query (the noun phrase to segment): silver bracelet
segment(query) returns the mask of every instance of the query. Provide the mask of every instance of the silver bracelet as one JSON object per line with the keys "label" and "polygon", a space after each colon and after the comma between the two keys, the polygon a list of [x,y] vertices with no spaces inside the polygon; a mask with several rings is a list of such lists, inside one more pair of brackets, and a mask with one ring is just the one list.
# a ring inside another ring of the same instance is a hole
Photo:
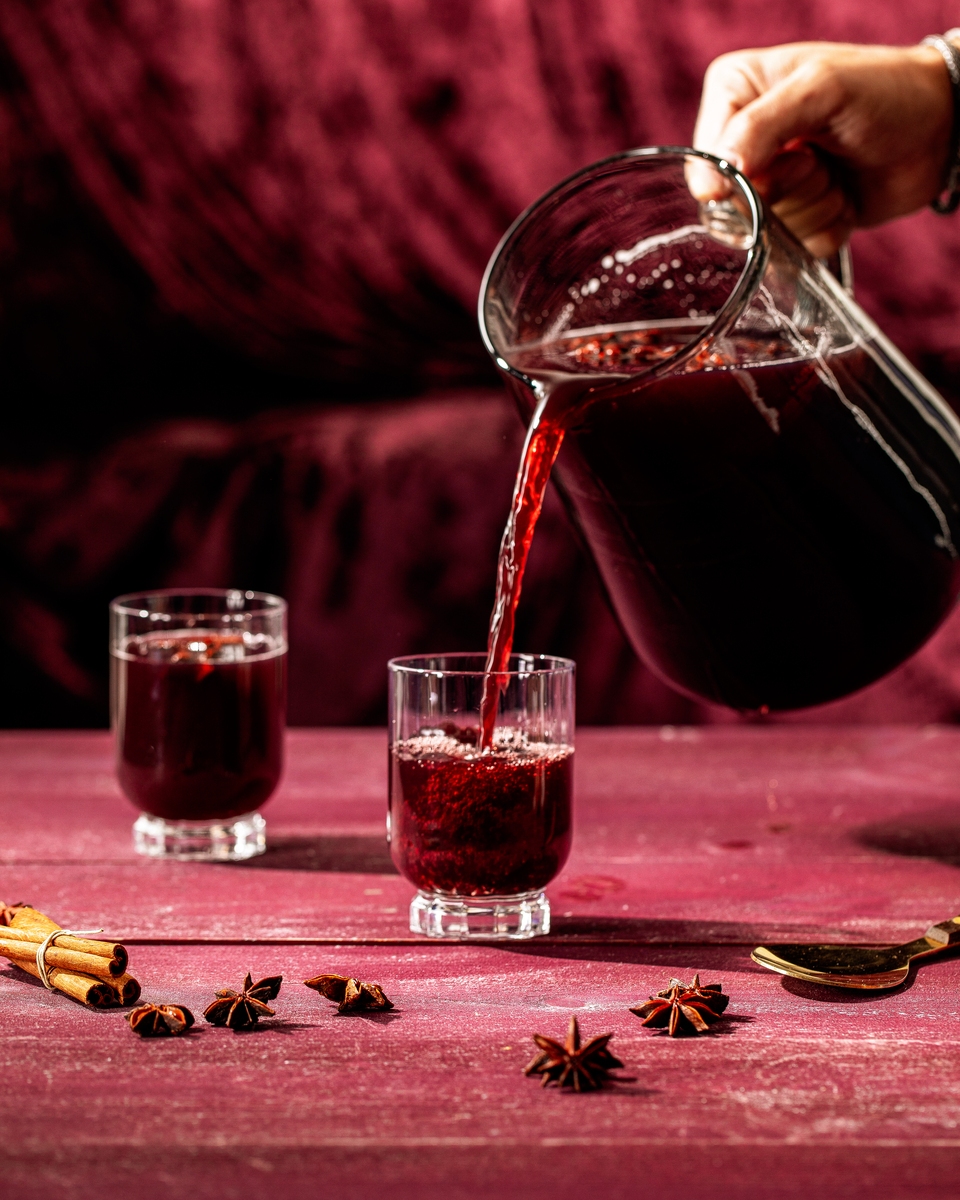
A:
{"label": "silver bracelet", "polygon": [[951,84],[953,115],[947,173],[941,194],[931,202],[930,207],[939,214],[952,214],[960,205],[960,50],[952,43],[951,38],[960,36],[960,28],[954,28],[941,35],[931,35],[922,39],[920,45],[928,45],[938,50],[944,60]]}

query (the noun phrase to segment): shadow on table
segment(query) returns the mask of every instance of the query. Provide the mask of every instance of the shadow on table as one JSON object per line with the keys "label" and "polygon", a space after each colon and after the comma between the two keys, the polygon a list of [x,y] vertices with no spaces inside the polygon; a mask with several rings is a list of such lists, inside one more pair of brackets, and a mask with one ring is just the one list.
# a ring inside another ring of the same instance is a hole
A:
{"label": "shadow on table", "polygon": [[[269,1018],[252,1026],[232,1031],[235,1036],[243,1038],[259,1036],[265,1034],[279,1034],[288,1035],[298,1030],[315,1028],[316,1022],[300,1022],[284,1020],[277,1020]],[[200,1026],[198,1031],[206,1033],[210,1027],[206,1026]]]}
{"label": "shadow on table", "polygon": [[820,1003],[853,1004],[875,1003],[902,993],[910,989],[915,982],[917,971],[915,966],[904,982],[896,987],[887,989],[856,990],[819,985],[784,976],[779,977],[783,989],[793,995]]}
{"label": "shadow on table", "polygon": [[359,1021],[369,1024],[386,1026],[403,1018],[403,1009],[396,1009],[392,1011],[383,1012],[371,1011],[356,1011],[344,1014],[336,1013],[336,1018],[351,1021]]}
{"label": "shadow on table", "polygon": [[[860,827],[853,835],[856,841],[865,846],[901,856],[930,858],[952,866],[960,866],[960,805],[945,805],[939,807],[886,819]],[[946,919],[949,913],[931,919]]]}
{"label": "shadow on table", "polygon": [[[687,1033],[678,1035],[680,1040],[690,1040],[695,1037],[728,1037],[736,1034],[739,1027],[754,1023],[757,1018],[748,1014],[731,1013],[727,1011],[723,1016],[722,1020],[710,1026],[706,1033],[696,1034]],[[651,1038],[671,1038],[666,1028],[648,1028],[647,1032]]]}
{"label": "shadow on table", "polygon": [[397,874],[383,835],[331,835],[311,837],[294,836],[270,838],[265,853],[242,864],[246,868],[370,874]]}
{"label": "shadow on table", "polygon": [[764,971],[750,960],[751,949],[764,941],[759,928],[734,923],[610,917],[573,916],[555,918],[550,937],[521,942],[498,942],[497,947],[512,953],[540,957],[653,965],[666,964],[676,969],[685,968],[691,972],[720,970],[736,965],[737,970]]}
{"label": "shadow on table", "polygon": [[568,939],[573,945],[580,939],[634,942],[648,946],[700,946],[704,944],[732,947],[741,946],[753,947],[771,941],[778,942],[837,937],[837,941],[851,940],[840,931],[760,923],[634,917],[579,914],[567,916],[553,916],[550,943],[557,939]]}
{"label": "shadow on table", "polygon": [[536,949],[526,947],[497,945],[507,952],[544,958],[655,967],[663,968],[663,985],[667,986],[670,977],[675,975],[687,982],[698,972],[705,982],[724,982],[724,973],[760,973],[763,969],[755,966],[749,958],[749,950],[743,947],[704,946],[699,948],[654,946],[641,947],[609,946],[546,946]]}

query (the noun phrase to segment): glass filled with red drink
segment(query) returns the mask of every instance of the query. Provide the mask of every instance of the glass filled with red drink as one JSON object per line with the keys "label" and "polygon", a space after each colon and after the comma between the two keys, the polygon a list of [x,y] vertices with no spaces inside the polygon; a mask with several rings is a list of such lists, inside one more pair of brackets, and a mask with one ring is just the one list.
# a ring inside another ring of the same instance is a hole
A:
{"label": "glass filled with red drink", "polygon": [[142,813],[133,826],[136,851],[154,857],[224,861],[247,859],[265,851],[265,822],[259,810],[273,793],[282,773],[286,699],[286,602],[279,597],[254,591],[212,590],[155,591],[118,597],[110,604],[111,702],[118,779],[123,792]]}
{"label": "glass filled with red drink", "polygon": [[574,740],[574,662],[544,655],[511,654],[502,675],[485,671],[486,654],[408,656],[390,661],[390,716],[388,837],[392,858],[401,874],[419,888],[410,908],[410,930],[435,937],[527,938],[550,932],[550,906],[543,889],[563,867],[570,849]]}

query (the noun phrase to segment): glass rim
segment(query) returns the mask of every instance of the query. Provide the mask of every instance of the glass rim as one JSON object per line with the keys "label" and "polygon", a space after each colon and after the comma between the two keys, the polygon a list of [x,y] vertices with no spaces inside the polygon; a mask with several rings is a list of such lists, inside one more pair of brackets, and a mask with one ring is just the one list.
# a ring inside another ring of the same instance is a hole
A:
{"label": "glass rim", "polygon": [[709,163],[722,174],[735,182],[747,200],[753,225],[752,238],[740,276],[728,297],[702,328],[700,334],[675,354],[657,364],[647,375],[651,379],[671,371],[700,352],[707,343],[727,332],[742,314],[766,268],[769,246],[762,201],[749,179],[727,160],[695,148],[676,145],[662,145],[630,149],[606,157],[582,168],[558,182],[524,210],[505,232],[490,258],[481,283],[478,301],[478,323],[484,345],[499,369],[530,386],[531,380],[527,375],[509,364],[495,345],[487,326],[486,304],[492,278],[505,255],[510,251],[525,229],[558,194],[593,177],[599,178],[643,161],[657,159],[698,158]]}
{"label": "glass rim", "polygon": [[[511,665],[516,660],[528,660],[545,665],[511,668],[503,672],[489,672],[484,669],[487,656],[486,652],[467,652],[461,651],[432,654],[405,655],[390,659],[386,665],[391,672],[425,676],[456,676],[480,678],[497,675],[504,678],[574,674],[576,667],[575,660],[555,655],[513,653],[510,657]],[[477,669],[449,669],[426,666],[427,663],[445,659],[476,660],[482,665]]]}
{"label": "glass rim", "polygon": [[[218,617],[234,615],[238,617],[274,616],[287,610],[287,601],[278,595],[254,590],[234,588],[183,588],[153,589],[149,591],[125,593],[112,599],[108,607],[112,614],[141,618],[145,609],[148,615],[180,615],[192,617]],[[258,607],[244,607],[220,611],[184,610],[180,613],[171,613],[167,610],[160,609],[148,602],[156,598],[191,597],[206,597],[225,600],[232,595],[239,595],[245,601],[254,601]],[[148,603],[135,604],[139,599]]]}

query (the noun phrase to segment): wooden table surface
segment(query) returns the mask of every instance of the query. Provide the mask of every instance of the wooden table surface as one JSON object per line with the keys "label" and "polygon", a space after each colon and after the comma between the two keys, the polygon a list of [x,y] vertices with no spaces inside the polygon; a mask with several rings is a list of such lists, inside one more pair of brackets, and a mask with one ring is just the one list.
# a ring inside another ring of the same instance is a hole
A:
{"label": "wooden table surface", "polygon": [[[245,973],[284,975],[275,1018],[248,1035],[202,1026],[183,1040],[141,1041],[118,1012],[90,1012],[7,966],[0,968],[0,1118],[5,1196],[49,1198],[133,1195],[137,1200],[279,1196],[474,1197],[663,1197],[679,1189],[712,1197],[933,1197],[960,1192],[960,957],[933,959],[893,993],[852,993],[786,981],[751,964],[751,947],[770,940],[901,941],[960,911],[960,729],[806,728],[580,730],[578,735],[575,848],[570,863],[550,889],[555,934],[527,944],[435,944],[406,931],[411,887],[394,873],[384,845],[385,739],[381,731],[291,731],[286,781],[266,811],[270,849],[261,859],[238,866],[152,862],[134,856],[129,835],[133,811],[117,791],[106,734],[0,734],[0,898],[32,903],[72,928],[98,927],[126,942],[146,999],[184,1002],[199,1015],[219,986],[237,986]],[[587,1035],[610,1030],[628,1082],[596,1095],[544,1091],[520,1072],[532,1052],[532,1032],[561,1036],[573,1012]],[[628,1009],[675,977],[696,972],[730,992],[730,1017],[710,1036],[681,1040],[644,1030]],[[345,1017],[299,982],[325,970],[380,982],[397,1005],[395,1014]]]}

